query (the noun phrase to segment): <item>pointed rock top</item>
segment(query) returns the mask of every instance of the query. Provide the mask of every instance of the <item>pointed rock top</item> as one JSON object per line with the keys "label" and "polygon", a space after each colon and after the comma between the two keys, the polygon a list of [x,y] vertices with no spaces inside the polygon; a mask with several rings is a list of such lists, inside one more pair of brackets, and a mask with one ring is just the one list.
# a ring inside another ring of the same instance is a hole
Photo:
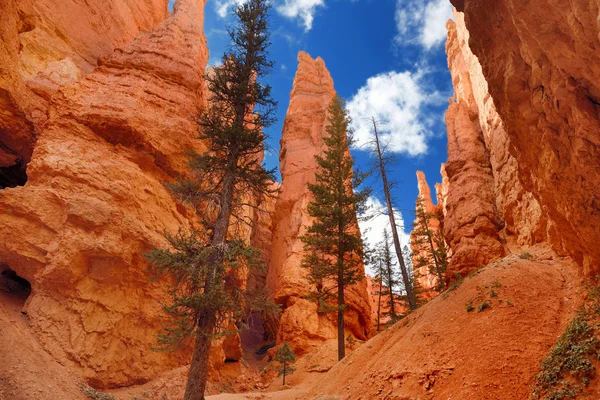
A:
{"label": "pointed rock top", "polygon": [[426,179],[425,173],[421,171],[416,172],[417,177],[418,185],[419,196],[423,198],[426,209],[428,213],[432,213],[435,207],[432,200],[431,195],[431,191]]}
{"label": "pointed rock top", "polygon": [[298,67],[294,81],[293,88],[291,94],[291,98],[299,94],[327,94],[331,96],[335,95],[334,84],[331,75],[327,69],[324,60],[320,57],[313,59],[307,52],[300,51],[298,55]]}

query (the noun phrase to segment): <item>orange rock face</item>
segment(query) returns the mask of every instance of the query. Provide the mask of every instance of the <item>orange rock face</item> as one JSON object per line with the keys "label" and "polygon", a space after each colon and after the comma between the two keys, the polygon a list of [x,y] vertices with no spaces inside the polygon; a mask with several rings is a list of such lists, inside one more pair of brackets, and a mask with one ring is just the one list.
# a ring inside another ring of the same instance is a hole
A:
{"label": "orange rock face", "polygon": [[[326,111],[335,93],[332,79],[321,58],[313,59],[307,54],[302,52],[298,55],[299,63],[291,95],[281,140],[280,166],[282,185],[275,209],[271,260],[269,264],[267,286],[275,301],[283,307],[277,339],[289,342],[297,353],[305,353],[314,345],[337,336],[335,322],[327,315],[317,313],[317,305],[304,298],[309,289],[301,263],[303,256],[303,244],[300,238],[311,223],[306,208],[311,199],[307,183],[315,181],[316,163],[314,156],[320,153],[324,147],[322,139],[325,133]],[[347,290],[346,328],[359,339],[364,339],[368,336],[370,321],[370,309],[365,280]]]}
{"label": "orange rock face", "polygon": [[[600,184],[600,66],[600,54],[597,50],[600,28],[597,23],[600,5],[596,1],[584,2],[563,2],[555,0],[546,0],[535,2],[521,2],[513,0],[500,0],[491,5],[480,0],[453,1],[459,12],[464,12],[464,25],[470,34],[468,44],[481,67],[482,75],[489,86],[489,94],[506,133],[496,141],[505,149],[506,156],[491,157],[510,163],[511,156],[516,162],[509,167],[516,178],[508,180],[509,174],[502,174],[507,182],[517,182],[523,190],[503,190],[505,223],[508,231],[524,240],[536,241],[547,240],[559,253],[572,255],[587,273],[598,272],[600,257],[599,235],[600,217],[600,195],[597,188]],[[519,201],[520,192],[526,201]]]}
{"label": "orange rock face", "polygon": [[167,17],[167,0],[152,0],[148,1],[134,0],[121,1],[117,0],[84,2],[68,0],[62,1],[2,0],[0,20],[0,106],[0,186],[13,186],[23,184],[26,179],[25,168],[30,159],[41,125],[49,116],[49,100],[56,89],[62,85],[74,82],[93,70],[99,58],[108,55],[117,47],[126,45],[142,30],[151,28]]}
{"label": "orange rock face", "polygon": [[[455,100],[452,100],[446,115],[448,138],[448,160],[443,168],[447,177],[447,195],[444,201],[444,236],[453,253],[447,276],[452,276],[456,273],[466,274],[502,256],[504,251],[500,238],[501,221],[498,214],[496,198],[494,174],[485,137],[488,125],[481,122],[489,122],[480,112],[473,87],[480,88],[472,83],[469,68],[469,59],[465,59],[453,22],[448,21],[449,35],[446,47],[455,90]],[[477,94],[482,95],[486,90],[480,90]]]}
{"label": "orange rock face", "polygon": [[[113,51],[114,46],[122,44],[166,14],[166,2],[94,2],[83,15],[95,15],[111,26],[106,44],[98,49],[90,48],[103,33],[90,32],[87,45],[72,41],[70,61],[59,57],[53,41],[48,45],[49,59],[60,61],[43,68],[28,64],[26,71],[40,72],[33,81],[47,105],[47,119],[43,124],[31,120],[38,139],[27,170],[28,180],[26,186],[0,190],[0,261],[31,283],[32,292],[25,306],[32,328],[45,349],[64,364],[79,370],[90,383],[100,386],[126,385],[144,381],[187,360],[182,356],[151,352],[160,323],[160,301],[166,298],[164,284],[149,281],[142,252],[154,246],[164,247],[163,230],[173,231],[189,225],[186,210],[175,202],[162,184],[185,166],[185,149],[203,150],[195,139],[196,129],[189,116],[206,101],[203,80],[208,54],[203,31],[203,0],[179,0],[172,15],[149,31],[138,34],[129,44]],[[65,16],[65,33],[81,25],[71,26],[61,3],[57,16]],[[119,34],[115,19],[128,26]],[[51,85],[46,77],[58,77],[71,76],[63,82],[53,78]],[[110,17],[97,15],[96,7],[109,13]],[[32,42],[42,47],[46,42],[39,38]]]}

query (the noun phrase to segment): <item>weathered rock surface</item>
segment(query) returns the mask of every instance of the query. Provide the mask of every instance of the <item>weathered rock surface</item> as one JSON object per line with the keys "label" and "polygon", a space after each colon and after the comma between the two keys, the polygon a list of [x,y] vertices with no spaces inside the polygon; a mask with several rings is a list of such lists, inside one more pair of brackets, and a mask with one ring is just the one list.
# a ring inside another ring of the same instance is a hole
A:
{"label": "weathered rock surface", "polygon": [[[315,181],[316,163],[314,156],[320,153],[324,147],[322,139],[325,133],[326,111],[335,93],[332,79],[321,58],[313,59],[303,51],[298,55],[299,64],[291,95],[281,140],[280,169],[282,177],[282,185],[275,209],[272,250],[268,273],[267,286],[275,301],[283,306],[277,341],[288,341],[298,353],[306,353],[312,346],[336,337],[335,322],[329,316],[317,313],[317,305],[305,299],[309,289],[301,263],[303,255],[303,244],[300,238],[305,232],[311,221],[306,208],[311,199],[307,183]],[[347,289],[346,328],[359,339],[364,339],[368,336],[370,321],[370,309],[365,280]]]}
{"label": "weathered rock surface", "polygon": [[25,168],[30,159],[41,126],[48,118],[48,102],[57,88],[66,83],[73,83],[95,68],[100,57],[108,55],[117,47],[124,46],[143,30],[150,29],[167,17],[167,0],[125,0],[93,1],[84,3],[71,0],[62,1],[2,0],[0,4],[0,54],[0,110],[0,187],[21,185],[26,181]]}
{"label": "weathered rock surface", "polygon": [[[449,34],[446,46],[449,64],[455,89],[455,99],[452,99],[446,115],[448,139],[448,160],[443,169],[447,175],[448,184],[445,202],[444,235],[453,253],[447,276],[452,276],[456,273],[466,274],[502,256],[504,252],[499,233],[501,226],[496,200],[494,172],[484,134],[487,130],[489,120],[480,114],[469,71],[469,65],[463,54],[453,21],[448,21]],[[486,92],[484,87],[476,93],[481,96]]]}
{"label": "weathered rock surface", "polygon": [[[97,60],[98,67],[89,71],[96,62],[93,58],[124,42],[118,35],[100,51],[89,49],[67,62],[49,67],[58,72],[77,66],[85,75],[80,80],[46,88],[47,119],[43,124],[33,121],[38,138],[27,172],[29,180],[25,186],[0,191],[0,261],[31,283],[32,292],[25,306],[31,326],[44,348],[59,361],[80,371],[90,383],[100,386],[127,385],[150,379],[160,372],[187,361],[183,354],[172,355],[150,351],[160,324],[160,300],[165,299],[165,288],[160,282],[149,282],[142,252],[154,246],[165,246],[164,229],[172,232],[189,225],[186,209],[175,202],[161,183],[182,170],[186,162],[185,149],[203,150],[195,139],[197,129],[189,117],[206,101],[203,80],[208,54],[202,27],[204,0],[178,0],[172,15],[153,29],[138,35],[131,43]],[[159,18],[151,13],[147,17],[137,15],[141,27]],[[103,2],[89,6],[89,14],[107,5]],[[133,2],[114,2],[115,7],[134,6]],[[123,30],[133,36],[140,27]],[[120,16],[114,9],[108,9],[114,19]],[[35,65],[26,71],[37,71]],[[139,14],[143,9],[131,8]]]}
{"label": "weathered rock surface", "polygon": [[514,193],[502,189],[507,229],[526,241],[548,240],[559,253],[572,255],[587,273],[597,272],[600,264],[600,230],[600,195],[597,188],[600,184],[600,56],[598,40],[600,27],[597,23],[600,5],[597,1],[567,2],[556,0],[529,2],[502,0],[492,3],[474,0],[452,0],[453,4],[464,14],[464,24],[470,35],[463,35],[479,64],[506,135],[495,139],[508,155],[491,156],[510,165],[512,156],[516,161],[509,169],[515,170],[516,179],[509,178],[510,174],[502,173],[505,183],[516,182],[523,187]]}

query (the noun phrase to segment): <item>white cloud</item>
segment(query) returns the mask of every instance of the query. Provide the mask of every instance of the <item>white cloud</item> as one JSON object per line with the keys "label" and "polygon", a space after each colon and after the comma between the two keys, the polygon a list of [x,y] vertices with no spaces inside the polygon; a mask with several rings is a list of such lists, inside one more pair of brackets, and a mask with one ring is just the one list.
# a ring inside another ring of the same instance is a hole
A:
{"label": "white cloud", "polygon": [[312,24],[314,19],[314,15],[318,7],[321,7],[325,5],[324,0],[284,0],[284,3],[276,7],[276,10],[282,15],[293,20],[297,18],[301,19],[306,32],[312,28]]}
{"label": "white cloud", "polygon": [[396,20],[398,32],[395,40],[400,43],[418,43],[428,50],[439,44],[444,42],[447,33],[445,27],[447,20],[452,18],[452,6],[448,0],[397,0],[396,7]]}
{"label": "white cloud", "polygon": [[[363,220],[359,221],[359,225],[363,242],[367,244],[371,248],[383,241],[383,232],[386,228],[391,239],[391,232],[389,220],[385,206],[376,197],[370,197],[366,203],[369,209],[368,214],[372,217],[367,220]],[[401,212],[396,209],[394,213],[400,237],[400,242],[402,248],[410,243],[410,235],[404,232],[404,220]],[[367,265],[367,273],[373,277],[376,273],[372,267]],[[397,266],[398,265],[395,251],[392,246],[392,257]]]}
{"label": "white cloud", "polygon": [[433,116],[428,116],[424,111],[425,105],[439,103],[444,100],[438,92],[428,92],[422,83],[424,72],[420,70],[415,73],[407,72],[392,72],[380,74],[368,79],[365,85],[359,89],[346,105],[353,122],[355,146],[371,148],[372,144],[372,128],[371,117],[376,120],[381,142],[388,145],[388,151],[395,152],[402,152],[414,156],[425,154],[427,150],[426,138],[431,134],[427,128],[433,123]]}
{"label": "white cloud", "polygon": [[231,11],[234,6],[240,5],[246,2],[248,0],[217,0],[215,3],[215,8],[216,12],[221,18],[225,18]]}
{"label": "white cloud", "polygon": [[[299,19],[304,27],[305,31],[309,31],[312,27],[315,13],[318,7],[322,7],[325,6],[325,0],[276,0],[275,10],[281,15],[290,19]],[[231,11],[233,7],[244,3],[248,0],[217,0],[215,3],[215,9],[217,13],[221,18],[225,18]]]}

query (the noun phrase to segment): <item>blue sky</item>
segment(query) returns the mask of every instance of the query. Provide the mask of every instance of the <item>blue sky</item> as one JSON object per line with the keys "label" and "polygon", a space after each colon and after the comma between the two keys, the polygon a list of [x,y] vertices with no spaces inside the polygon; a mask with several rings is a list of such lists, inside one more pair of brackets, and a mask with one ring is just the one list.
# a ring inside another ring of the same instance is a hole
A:
{"label": "blue sky", "polygon": [[[336,90],[346,101],[354,121],[355,137],[361,146],[352,150],[357,165],[363,170],[369,167],[368,149],[364,146],[369,134],[369,117],[375,116],[390,148],[394,150],[398,161],[390,176],[397,184],[394,191],[396,205],[407,221],[405,231],[409,232],[417,193],[416,170],[424,170],[431,186],[441,179],[439,172],[440,164],[446,160],[446,130],[443,117],[453,93],[444,47],[446,34],[445,23],[451,15],[451,7],[448,0],[272,0],[272,38],[271,57],[277,64],[267,80],[272,85],[274,98],[279,102],[278,122],[267,130],[272,151],[264,158],[268,167],[278,167],[279,141],[297,64],[297,53],[302,49],[314,57],[322,57],[333,77]],[[236,3],[245,0],[208,0],[205,11],[205,30],[210,52],[210,64],[218,63],[229,42],[224,27],[232,20],[231,9]],[[367,235],[372,243],[378,240],[386,218],[377,218],[370,223],[372,230]],[[384,201],[377,182],[373,182],[375,203]]]}

